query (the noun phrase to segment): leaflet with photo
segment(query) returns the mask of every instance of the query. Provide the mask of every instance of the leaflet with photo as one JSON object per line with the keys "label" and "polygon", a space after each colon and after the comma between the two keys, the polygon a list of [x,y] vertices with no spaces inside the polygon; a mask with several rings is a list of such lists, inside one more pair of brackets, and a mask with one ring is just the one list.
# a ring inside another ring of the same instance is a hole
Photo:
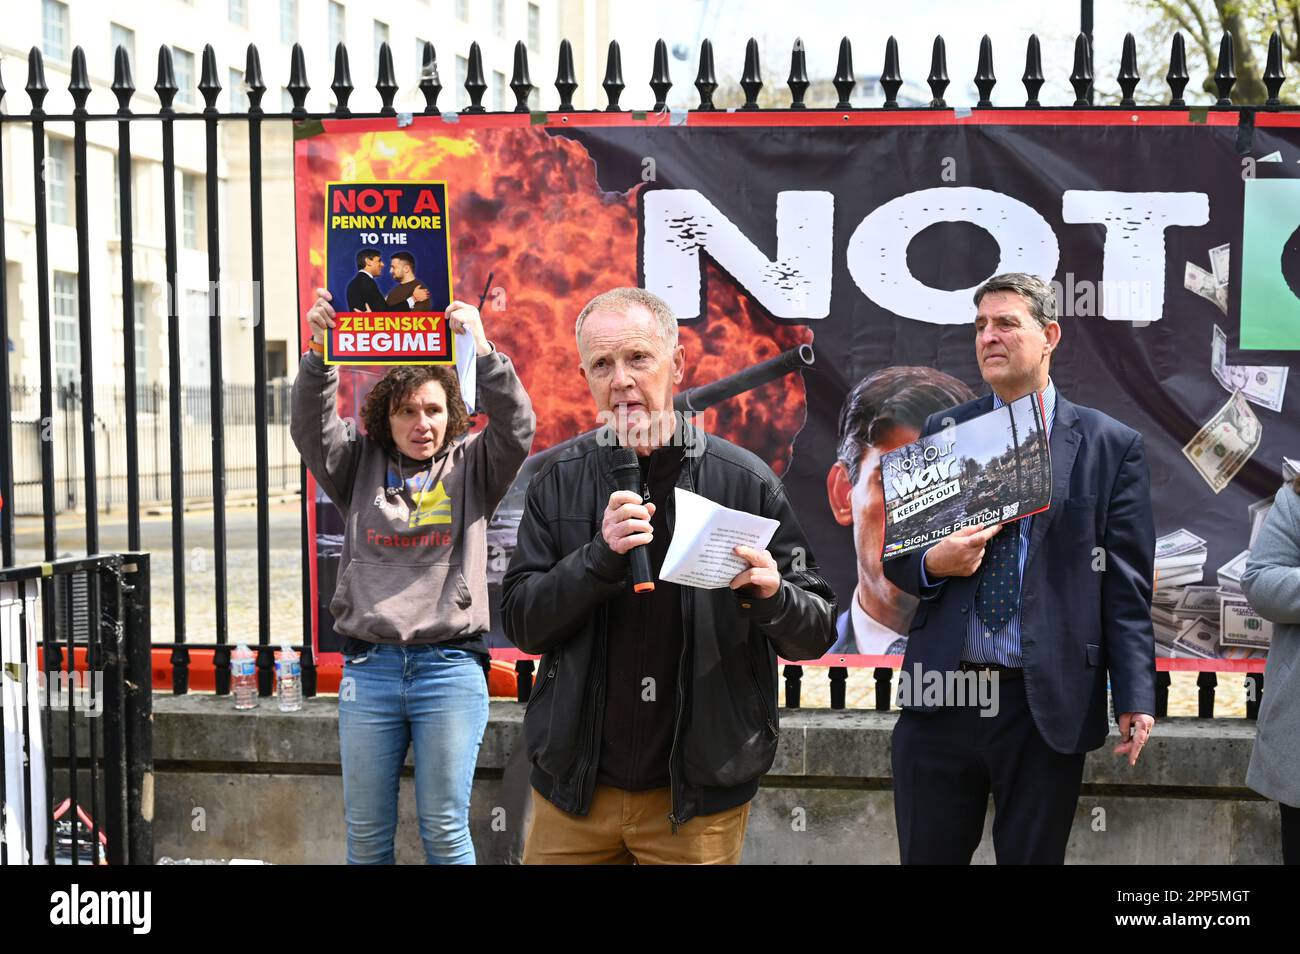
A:
{"label": "leaflet with photo", "polygon": [[1051,463],[1041,395],[1033,393],[987,413],[955,425],[884,454],[879,463],[886,511],[882,559],[889,560],[927,547],[965,526],[1010,522],[1047,509],[1051,499]]}

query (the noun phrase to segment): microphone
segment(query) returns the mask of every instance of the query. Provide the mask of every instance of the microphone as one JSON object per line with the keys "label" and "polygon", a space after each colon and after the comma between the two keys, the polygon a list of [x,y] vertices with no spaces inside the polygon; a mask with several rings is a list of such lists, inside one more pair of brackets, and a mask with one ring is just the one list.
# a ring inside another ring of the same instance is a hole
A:
{"label": "microphone", "polygon": [[[631,491],[641,497],[644,503],[648,496],[642,491],[641,470],[634,449],[620,446],[613,449],[613,464],[612,475],[617,489]],[[650,592],[656,589],[650,563],[649,553],[647,545],[640,545],[633,548],[629,553],[631,559],[633,586],[634,593]]]}

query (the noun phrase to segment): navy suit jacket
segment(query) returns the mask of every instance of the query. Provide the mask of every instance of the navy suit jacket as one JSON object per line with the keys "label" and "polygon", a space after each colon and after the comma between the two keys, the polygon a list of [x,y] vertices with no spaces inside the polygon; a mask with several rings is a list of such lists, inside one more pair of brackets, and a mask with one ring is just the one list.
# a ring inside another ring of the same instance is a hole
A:
{"label": "navy suit jacket", "polygon": [[359,271],[348,284],[346,294],[349,311],[361,311],[367,304],[371,312],[400,312],[413,310],[405,300],[390,305],[374,278],[368,274]]}
{"label": "navy suit jacket", "polygon": [[[1155,713],[1154,635],[1150,613],[1155,541],[1148,471],[1141,434],[1105,414],[1067,401],[1059,391],[1050,440],[1052,495],[1050,509],[1034,516],[1021,587],[1022,653],[1026,695],[1035,724],[1051,748],[1062,753],[1086,752],[1103,745],[1109,728],[1106,691],[1108,670],[1116,712]],[[910,628],[903,670],[908,674],[954,671],[959,663],[983,566],[970,577],[950,577],[934,592],[922,591],[920,573],[924,550],[884,562],[884,573],[896,586],[922,599]],[[993,409],[992,394],[929,416],[922,435],[941,430],[947,417],[958,423]],[[913,677],[912,697],[905,708],[924,710],[921,688]],[[1019,532],[1015,522],[1000,532]]]}

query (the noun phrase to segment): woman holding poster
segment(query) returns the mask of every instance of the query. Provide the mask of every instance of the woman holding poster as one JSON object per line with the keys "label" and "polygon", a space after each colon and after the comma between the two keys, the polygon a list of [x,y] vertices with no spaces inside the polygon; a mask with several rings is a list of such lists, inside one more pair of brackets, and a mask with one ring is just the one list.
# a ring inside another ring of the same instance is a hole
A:
{"label": "woman holding poster", "polygon": [[293,388],[292,436],[310,472],[344,517],[345,531],[338,579],[331,606],[335,631],[347,637],[339,696],[339,725],[349,863],[393,863],[400,772],[409,746],[414,743],[416,801],[424,850],[429,864],[475,863],[468,825],[468,808],[475,762],[487,720],[488,698],[483,668],[489,624],[486,525],[530,450],[535,427],[533,408],[510,359],[486,340],[477,308],[453,300],[444,312],[451,333],[471,333],[476,349],[477,406],[488,413],[489,426],[472,435],[454,365],[393,366],[372,388],[363,405],[360,423],[340,419],[336,405],[338,369],[322,362],[324,336],[336,323],[330,292],[320,289],[307,317],[313,336]]}

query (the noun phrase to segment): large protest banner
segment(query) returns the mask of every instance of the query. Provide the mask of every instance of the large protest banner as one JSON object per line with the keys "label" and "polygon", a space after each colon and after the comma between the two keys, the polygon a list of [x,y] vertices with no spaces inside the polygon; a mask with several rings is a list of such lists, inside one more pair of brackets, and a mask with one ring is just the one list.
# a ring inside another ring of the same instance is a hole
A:
{"label": "large protest banner", "polygon": [[[906,635],[908,617],[870,621],[880,585],[880,495],[864,491],[836,501],[837,428],[845,398],[862,380],[892,368],[943,376],[965,395],[985,393],[974,355],[972,291],[995,272],[1026,271],[1058,282],[1063,334],[1051,378],[1069,400],[1102,410],[1143,433],[1158,534],[1157,650],[1197,668],[1262,668],[1263,643],[1240,596],[1240,573],[1252,530],[1283,478],[1284,458],[1300,457],[1300,409],[1286,391],[1300,341],[1300,175],[1300,134],[1295,117],[1264,115],[1244,126],[1235,109],[1181,111],[935,111],[459,116],[301,123],[296,151],[300,302],[304,311],[323,277],[324,191],[331,182],[445,181],[455,297],[473,302],[493,274],[483,317],[488,336],[514,358],[539,415],[533,455],[491,524],[489,580],[497,585],[509,559],[527,481],[551,449],[596,425],[595,410],[578,370],[572,323],[590,296],[617,285],[641,285],[665,297],[678,314],[687,357],[685,389],[720,382],[746,389],[707,408],[703,426],[757,453],[780,475],[843,613],[837,650],[870,665],[897,642],[853,634],[861,619],[880,634]],[[311,485],[312,585],[320,651],[337,649],[327,612],[342,525],[334,507]],[[361,398],[382,369],[343,368],[339,414],[358,420]],[[872,450],[849,482],[878,485],[878,454]]]}

